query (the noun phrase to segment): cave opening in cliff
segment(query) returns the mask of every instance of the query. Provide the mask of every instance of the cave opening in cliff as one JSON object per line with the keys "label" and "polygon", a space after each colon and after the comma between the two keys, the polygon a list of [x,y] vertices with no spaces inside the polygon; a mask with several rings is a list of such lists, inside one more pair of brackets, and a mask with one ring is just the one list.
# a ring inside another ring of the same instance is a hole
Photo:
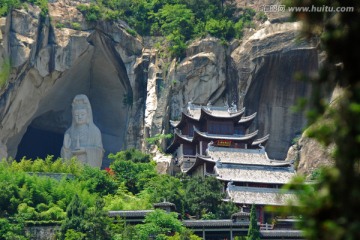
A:
{"label": "cave opening in cliff", "polygon": [[49,155],[53,155],[55,160],[60,157],[60,153],[63,141],[63,134],[61,134],[47,130],[40,129],[33,126],[29,126],[20,143],[18,147],[17,154],[15,158],[17,160],[21,160],[24,156],[27,159],[33,159],[40,158],[45,159]]}
{"label": "cave opening in cliff", "polygon": [[[73,64],[71,68],[65,70],[54,82],[49,81],[48,88],[40,90],[36,89],[33,91],[41,95],[35,97],[32,108],[36,109],[35,113],[30,111],[32,115],[26,116],[26,124],[22,125],[22,129],[8,141],[8,151],[10,156],[14,156],[18,161],[24,156],[33,159],[37,157],[45,158],[48,154],[59,158],[65,131],[71,126],[72,118],[72,101],[76,95],[83,94],[87,96],[91,104],[94,124],[100,129],[103,147],[105,152],[103,162],[103,167],[109,166],[109,160],[105,157],[110,153],[116,153],[124,148],[131,110],[130,104],[124,104],[124,96],[133,96],[132,88],[127,73],[126,67],[120,56],[113,48],[109,39],[99,33],[94,33],[91,38],[91,44],[88,49]],[[33,81],[37,81],[38,76],[32,76]]]}

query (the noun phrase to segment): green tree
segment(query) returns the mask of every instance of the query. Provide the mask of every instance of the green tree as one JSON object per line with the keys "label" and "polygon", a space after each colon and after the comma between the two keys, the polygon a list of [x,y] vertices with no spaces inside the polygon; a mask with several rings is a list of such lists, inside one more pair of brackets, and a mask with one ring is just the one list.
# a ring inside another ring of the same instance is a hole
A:
{"label": "green tree", "polygon": [[7,182],[4,178],[0,179],[0,190],[0,217],[14,214],[17,210],[17,206],[19,203],[19,190],[17,186],[14,183],[7,180]]}
{"label": "green tree", "polygon": [[60,229],[60,234],[59,239],[72,239],[76,237],[81,237],[81,239],[97,239],[102,240],[111,239],[111,219],[107,216],[107,212],[103,210],[104,202],[101,198],[97,199],[95,206],[89,207],[83,203],[77,194],[76,194],[68,206],[67,211],[67,217],[63,222]]}
{"label": "green tree", "polygon": [[85,219],[86,221],[85,226],[87,239],[97,239],[102,240],[111,239],[112,231],[111,233],[112,227],[112,218],[111,220],[108,216],[108,212],[103,210],[104,206],[104,202],[102,198],[98,198],[96,202],[95,206],[88,208],[86,212],[85,213]]}
{"label": "green tree", "polygon": [[185,193],[182,183],[180,179],[167,175],[158,175],[150,179],[148,183],[145,184],[145,188],[144,192],[148,193],[150,202],[155,203],[160,202],[164,200],[171,202],[175,204],[178,212],[183,213],[184,209],[184,205]]}
{"label": "green tree", "polygon": [[7,13],[13,8],[19,8],[21,5],[21,1],[19,0],[3,0],[1,1],[0,10],[0,16],[6,16]]}
{"label": "green tree", "polygon": [[140,151],[136,149],[132,148],[124,151],[121,151],[115,154],[110,154],[109,157],[112,161],[125,161],[130,160],[136,163],[148,163],[152,161],[151,156],[148,154],[143,153]]}
{"label": "green tree", "polygon": [[166,234],[167,236],[174,235],[177,231],[177,233],[181,233],[185,231],[185,228],[180,220],[178,220],[178,215],[175,213],[167,213],[162,210],[156,210],[146,215],[145,219],[144,224],[140,224],[136,226],[137,231],[140,239],[148,240],[149,236],[153,236],[157,239],[166,239]]}
{"label": "green tree", "polygon": [[260,240],[260,236],[259,227],[257,223],[256,209],[254,203],[251,208],[250,217],[250,223],[248,232],[247,236],[247,240]]}
{"label": "green tree", "polygon": [[[360,178],[360,130],[358,122],[360,121],[360,68],[358,58],[360,50],[360,12],[356,9],[360,9],[360,1],[322,1],[318,0],[306,1],[294,0],[288,2],[290,7],[298,6],[311,8],[316,7],[320,8],[324,6],[335,9],[342,6],[344,11],[336,13],[327,11],[313,12],[299,12],[292,14],[298,19],[304,21],[303,30],[304,36],[317,38],[321,40],[320,48],[326,52],[327,57],[323,64],[318,76],[312,79],[313,87],[313,93],[310,102],[310,110],[308,114],[312,127],[307,132],[308,136],[315,138],[324,145],[334,144],[333,158],[335,163],[333,167],[324,169],[316,184],[312,186],[313,190],[309,197],[302,193],[310,187],[305,185],[294,184],[293,187],[300,188],[300,208],[295,208],[302,217],[301,226],[305,231],[305,236],[309,239],[360,239],[360,217],[358,213],[360,209],[359,201],[360,197],[360,190],[359,186]],[[326,103],[326,97],[321,93],[328,92],[329,86],[337,85],[343,88],[341,95],[330,108]],[[348,11],[344,10],[349,6],[354,7]]]}
{"label": "green tree", "polygon": [[86,231],[85,226],[85,212],[87,208],[88,207],[84,204],[83,204],[78,195],[76,194],[73,198],[69,205],[68,205],[66,213],[67,213],[67,216],[65,220],[62,224],[60,230],[60,235],[59,239],[65,239],[67,234],[69,237],[69,235],[73,236],[75,234],[80,233],[84,233],[84,235]]}
{"label": "green tree", "polygon": [[220,38],[224,39],[229,40],[235,36],[235,33],[234,22],[230,20],[224,19],[219,20],[215,19],[210,19],[206,22],[205,29],[210,35]]}
{"label": "green tree", "polygon": [[179,32],[180,35],[184,36],[184,39],[190,39],[192,34],[194,20],[194,16],[193,12],[184,5],[180,4],[165,4],[157,13],[153,13],[154,19],[160,23],[162,33],[166,36],[175,32]]}
{"label": "green tree", "polygon": [[142,154],[139,150],[128,151],[122,152],[115,155],[111,155],[109,156],[113,161],[110,166],[114,173],[115,173],[115,177],[120,183],[124,183],[129,191],[135,194],[140,192],[144,187],[145,183],[149,181],[153,177],[157,175],[154,162],[144,162],[145,160],[149,161],[148,155]]}
{"label": "green tree", "polygon": [[101,196],[103,196],[109,194],[114,194],[118,188],[118,184],[117,184],[112,176],[104,170],[102,170],[88,166],[84,166],[84,169],[79,177],[81,181],[85,182],[85,186],[91,194],[92,193],[97,193]]}
{"label": "green tree", "polygon": [[[219,207],[222,205],[222,199],[226,196],[222,193],[223,187],[222,183],[214,177],[194,177],[187,180],[185,180],[185,193],[186,209],[191,215],[195,215],[200,218],[205,214],[215,214],[216,217],[220,217]],[[229,217],[229,214],[225,214],[221,213],[221,216]]]}
{"label": "green tree", "polygon": [[78,10],[82,12],[85,16],[85,19],[90,22],[96,21],[101,19],[102,15],[102,10],[100,6],[102,5],[96,5],[98,4],[90,3],[92,4],[88,5],[81,4],[77,6]]}
{"label": "green tree", "polygon": [[26,240],[23,221],[22,221],[18,218],[13,222],[11,222],[7,219],[3,218],[0,218],[0,239],[9,240]]}

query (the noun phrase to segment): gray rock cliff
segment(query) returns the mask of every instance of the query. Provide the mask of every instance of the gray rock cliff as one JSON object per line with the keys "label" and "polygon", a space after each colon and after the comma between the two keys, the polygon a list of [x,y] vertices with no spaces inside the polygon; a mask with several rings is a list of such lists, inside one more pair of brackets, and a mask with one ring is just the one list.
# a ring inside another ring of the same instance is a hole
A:
{"label": "gray rock cliff", "polygon": [[[297,39],[299,23],[289,23],[263,24],[256,30],[249,31],[241,41],[234,41],[229,46],[212,37],[196,40],[190,43],[184,59],[164,59],[157,49],[145,38],[130,35],[126,30],[128,26],[123,22],[99,22],[88,25],[76,8],[77,1],[58,0],[49,2],[49,18],[40,18],[40,9],[31,6],[26,10],[14,10],[5,18],[1,19],[0,64],[9,59],[11,60],[11,72],[5,85],[0,88],[0,157],[9,156],[15,157],[19,153],[26,153],[26,138],[35,139],[32,143],[40,146],[46,146],[46,137],[61,139],[71,120],[70,108],[73,97],[78,94],[85,94],[89,97],[94,113],[94,122],[99,128],[102,134],[105,154],[127,148],[134,147],[145,150],[147,146],[145,138],[169,131],[169,119],[177,119],[189,100],[199,104],[225,105],[223,103],[235,101],[239,106],[245,106],[248,114],[258,112],[257,119],[253,127],[260,130],[259,136],[270,133],[270,140],[267,147],[270,157],[284,159],[293,138],[300,133],[306,122],[304,115],[292,113],[290,109],[298,97],[309,96],[309,86],[293,79],[296,72],[310,74],[317,69],[317,50],[313,45]],[[81,29],[73,29],[69,22],[79,22]],[[49,153],[56,155],[56,142],[53,147],[49,147]]]}

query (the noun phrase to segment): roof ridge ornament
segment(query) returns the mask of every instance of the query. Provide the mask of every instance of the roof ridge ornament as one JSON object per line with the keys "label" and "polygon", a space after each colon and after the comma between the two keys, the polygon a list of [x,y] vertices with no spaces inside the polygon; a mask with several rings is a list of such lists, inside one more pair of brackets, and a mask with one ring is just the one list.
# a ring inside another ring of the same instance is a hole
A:
{"label": "roof ridge ornament", "polygon": [[210,112],[211,112],[211,108],[212,104],[210,100],[209,100],[206,106],[206,109]]}
{"label": "roof ridge ornament", "polygon": [[187,113],[191,116],[193,116],[193,113],[192,115],[191,110],[193,110],[193,106],[192,101],[191,99],[187,104]]}
{"label": "roof ridge ornament", "polygon": [[222,165],[221,158],[217,158],[219,159],[215,162],[216,167],[219,168],[220,167],[221,169]]}
{"label": "roof ridge ornament", "polygon": [[235,186],[233,183],[232,179],[231,178],[227,184],[227,189],[225,190],[229,191],[232,190]]}
{"label": "roof ridge ornament", "polygon": [[295,159],[293,159],[292,161],[291,159],[289,170],[293,172],[295,171]]}
{"label": "roof ridge ornament", "polygon": [[259,152],[265,153],[263,152],[265,152],[265,148],[266,147],[262,146],[261,142],[258,146],[260,147]]}
{"label": "roof ridge ornament", "polygon": [[231,104],[231,107],[228,107],[228,113],[230,114],[238,112],[237,111],[237,104],[236,106],[235,102],[234,100]]}

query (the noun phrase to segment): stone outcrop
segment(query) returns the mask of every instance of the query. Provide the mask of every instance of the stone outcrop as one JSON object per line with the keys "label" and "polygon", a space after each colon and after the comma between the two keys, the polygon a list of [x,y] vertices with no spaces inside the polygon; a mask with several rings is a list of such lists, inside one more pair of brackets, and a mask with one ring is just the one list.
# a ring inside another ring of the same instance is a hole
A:
{"label": "stone outcrop", "polygon": [[[44,18],[40,16],[40,10],[36,7],[31,7],[26,10],[13,10],[7,17],[1,44],[3,48],[3,55],[11,60],[12,66],[12,73],[0,100],[0,120],[1,124],[0,133],[2,143],[6,145],[8,155],[15,157],[20,143],[28,129],[33,129],[51,134],[52,139],[61,134],[70,126],[71,118],[70,106],[73,97],[78,94],[86,94],[89,98],[93,108],[95,124],[101,129],[104,146],[106,153],[118,151],[128,145],[138,147],[142,144],[138,134],[142,127],[143,115],[146,92],[143,72],[146,66],[142,58],[142,44],[139,38],[134,37],[126,32],[127,24],[119,22],[111,24],[102,22],[88,26],[74,6],[68,5],[69,1],[56,1],[49,4],[50,17]],[[61,3],[78,13],[74,15],[63,15],[62,22],[69,22],[79,21],[81,29],[77,30],[64,27],[57,27],[57,11],[53,11]],[[42,137],[35,138],[32,144],[45,144],[46,139]]]}
{"label": "stone outcrop", "polygon": [[173,85],[170,104],[171,110],[171,117],[176,118],[180,116],[182,108],[186,107],[189,101],[200,104],[214,103],[221,102],[220,98],[225,96],[226,80],[226,50],[224,45],[222,45],[220,40],[215,38],[206,38],[206,39],[194,41],[188,48],[186,54],[187,57],[179,63],[177,67],[171,71],[169,75]]}
{"label": "stone outcrop", "polygon": [[[307,131],[318,124],[322,125],[320,121],[314,125],[310,126],[293,145],[289,148],[286,159],[289,160],[295,160],[297,163],[297,172],[306,176],[310,174],[315,170],[320,167],[325,166],[331,166],[334,164],[334,160],[332,157],[332,153],[334,150],[334,144],[329,144],[331,145],[325,147],[318,142],[314,139],[307,137]],[[340,87],[334,87],[333,91],[329,97],[329,105],[333,108],[337,108],[337,103],[343,92]]]}
{"label": "stone outcrop", "polygon": [[[70,126],[71,120],[70,104],[76,94],[86,94],[89,98],[94,112],[94,122],[102,133],[105,156],[109,153],[132,147],[143,149],[147,148],[145,138],[169,132],[169,119],[178,119],[183,108],[190,101],[199,104],[223,105],[235,101],[239,106],[245,106],[248,113],[259,112],[254,128],[260,129],[259,136],[269,133],[270,137],[267,150],[271,158],[285,158],[287,150],[293,138],[300,133],[305,123],[304,115],[292,113],[290,109],[298,97],[308,96],[309,88],[306,84],[294,80],[294,74],[299,71],[309,75],[317,69],[317,51],[313,45],[297,39],[300,26],[296,23],[267,23],[260,26],[258,31],[250,30],[243,39],[234,41],[228,46],[218,39],[210,37],[196,40],[189,44],[185,58],[181,60],[165,58],[152,46],[151,42],[129,34],[127,24],[121,21],[113,23],[107,22],[87,23],[76,7],[79,1],[63,0],[54,0],[49,3],[49,18],[40,17],[40,9],[31,6],[26,10],[13,10],[6,19],[1,19],[0,64],[7,59],[11,59],[12,67],[7,83],[0,91],[0,154],[14,156],[26,149],[26,138],[35,139],[31,144],[45,147],[47,135],[54,139],[60,136],[61,140],[57,154],[55,150],[48,152],[55,155],[59,154],[64,132]],[[104,166],[109,163],[105,159]]]}
{"label": "stone outcrop", "polygon": [[270,133],[270,138],[267,144],[267,152],[271,158],[283,159],[286,155],[287,150],[293,138],[301,132],[306,123],[306,120],[302,113],[293,113],[292,108],[299,97],[308,97],[310,93],[310,88],[309,84],[295,79],[295,74],[300,73],[306,75],[310,75],[316,72],[318,68],[318,56],[316,48],[305,41],[299,41],[298,36],[301,25],[296,23],[269,24],[264,26],[247,39],[231,53],[228,88],[232,90],[229,94],[231,101],[235,101],[246,107],[246,113],[250,114],[254,112],[259,112],[253,125],[254,129],[259,129],[259,136]]}
{"label": "stone outcrop", "polygon": [[333,165],[333,161],[331,157],[331,152],[333,149],[333,147],[327,147],[327,148],[323,146],[315,140],[307,137],[304,133],[296,144],[291,146],[287,154],[286,160],[294,160],[297,164],[297,173],[307,176],[313,172],[316,169],[322,166],[329,166]]}

